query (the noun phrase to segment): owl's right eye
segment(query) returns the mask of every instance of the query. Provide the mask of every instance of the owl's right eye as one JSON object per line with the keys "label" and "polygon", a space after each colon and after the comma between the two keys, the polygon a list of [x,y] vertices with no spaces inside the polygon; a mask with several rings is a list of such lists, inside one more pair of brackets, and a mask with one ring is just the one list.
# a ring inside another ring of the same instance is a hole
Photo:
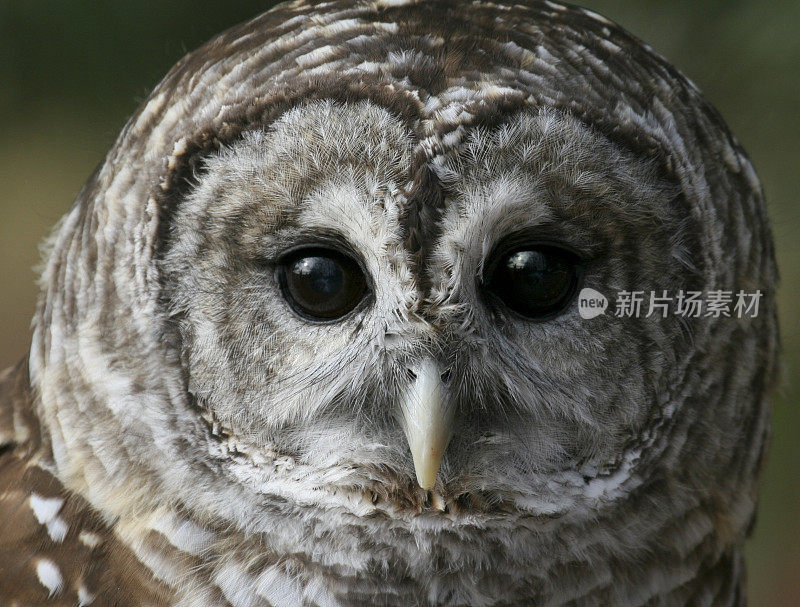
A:
{"label": "owl's right eye", "polygon": [[319,247],[310,247],[293,251],[282,260],[277,269],[277,278],[284,296],[291,307],[298,315],[309,320],[324,322],[338,320],[354,310],[367,294],[367,280],[358,263],[348,256],[336,250]]}

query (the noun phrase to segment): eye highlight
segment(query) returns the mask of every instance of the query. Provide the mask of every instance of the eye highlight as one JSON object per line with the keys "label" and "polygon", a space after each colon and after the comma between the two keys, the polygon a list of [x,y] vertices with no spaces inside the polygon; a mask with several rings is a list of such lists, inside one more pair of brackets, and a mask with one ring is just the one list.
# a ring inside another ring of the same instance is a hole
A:
{"label": "eye highlight", "polygon": [[505,306],[528,320],[544,320],[556,315],[565,309],[572,299],[577,289],[580,276],[580,264],[576,255],[566,249],[551,245],[532,244],[518,246],[514,248],[502,250],[490,259],[483,281],[485,291],[494,299],[501,301]]}
{"label": "eye highlight", "polygon": [[276,270],[278,280],[282,293],[293,310],[302,317],[314,321],[332,321],[340,319],[357,307],[367,294],[367,280],[358,263],[348,256],[338,251],[322,247],[309,247],[292,251],[282,259]]}

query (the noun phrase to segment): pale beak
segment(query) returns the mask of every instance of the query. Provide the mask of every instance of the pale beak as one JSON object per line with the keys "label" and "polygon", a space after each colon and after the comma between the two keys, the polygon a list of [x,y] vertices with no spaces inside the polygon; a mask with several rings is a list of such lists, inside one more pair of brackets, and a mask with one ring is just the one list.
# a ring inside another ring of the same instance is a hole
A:
{"label": "pale beak", "polygon": [[400,401],[399,417],[408,442],[413,459],[418,484],[422,489],[430,490],[435,484],[442,457],[451,436],[452,416],[445,405],[444,390],[440,368],[434,360],[427,358],[412,369],[415,377]]}

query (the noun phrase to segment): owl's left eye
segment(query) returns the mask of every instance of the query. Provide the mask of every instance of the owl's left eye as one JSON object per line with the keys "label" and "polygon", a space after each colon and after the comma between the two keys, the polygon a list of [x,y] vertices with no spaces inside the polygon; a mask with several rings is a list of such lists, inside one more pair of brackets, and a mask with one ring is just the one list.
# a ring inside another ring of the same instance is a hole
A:
{"label": "owl's left eye", "polygon": [[502,250],[491,258],[484,279],[484,287],[487,293],[524,318],[531,320],[544,320],[558,314],[566,308],[576,291],[579,282],[581,265],[577,257],[572,252],[557,246],[535,244]]}
{"label": "owl's left eye", "polygon": [[341,252],[326,248],[310,247],[294,251],[284,258],[277,268],[277,278],[284,296],[294,311],[304,318],[319,321],[332,321],[342,318],[358,306],[367,293],[367,284],[366,277],[356,261]]}

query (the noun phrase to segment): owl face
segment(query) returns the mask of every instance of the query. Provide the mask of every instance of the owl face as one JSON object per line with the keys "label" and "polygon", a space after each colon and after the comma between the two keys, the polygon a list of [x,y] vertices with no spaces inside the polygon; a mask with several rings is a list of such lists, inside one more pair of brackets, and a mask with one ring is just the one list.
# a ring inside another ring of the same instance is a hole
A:
{"label": "owl face", "polygon": [[[43,277],[29,361],[31,388],[46,450],[37,455],[67,489],[84,499],[155,577],[176,590],[181,605],[226,599],[231,604],[360,604],[737,604],[742,596],[740,548],[752,520],[769,423],[767,392],[776,375],[775,261],[761,190],[745,153],[695,87],[644,44],[594,13],[549,2],[296,1],[223,33],[176,65],[137,111],[54,234]],[[764,293],[758,316],[616,315],[621,291],[660,294],[723,290]],[[609,312],[583,320],[577,300],[585,287],[609,298]]]}
{"label": "owl face", "polygon": [[[422,152],[412,129],[386,109],[367,101],[352,103],[319,100],[290,109],[264,129],[251,130],[207,159],[177,211],[162,264],[169,310],[179,329],[189,390],[215,438],[226,446],[217,454],[228,481],[246,485],[249,491],[296,494],[302,486],[325,487],[313,500],[339,492],[367,490],[393,506],[425,499],[423,488],[461,505],[512,503],[550,513],[601,497],[614,483],[589,489],[588,479],[625,473],[625,461],[642,443],[647,421],[662,402],[671,378],[668,369],[686,340],[678,325],[660,317],[580,319],[576,293],[586,285],[606,294],[635,286],[646,275],[654,290],[686,288],[688,275],[682,262],[689,254],[677,189],[648,162],[636,158],[574,119],[551,110],[523,109],[496,123],[471,127],[459,148],[441,153]],[[275,464],[276,458],[292,462],[285,470]]]}

